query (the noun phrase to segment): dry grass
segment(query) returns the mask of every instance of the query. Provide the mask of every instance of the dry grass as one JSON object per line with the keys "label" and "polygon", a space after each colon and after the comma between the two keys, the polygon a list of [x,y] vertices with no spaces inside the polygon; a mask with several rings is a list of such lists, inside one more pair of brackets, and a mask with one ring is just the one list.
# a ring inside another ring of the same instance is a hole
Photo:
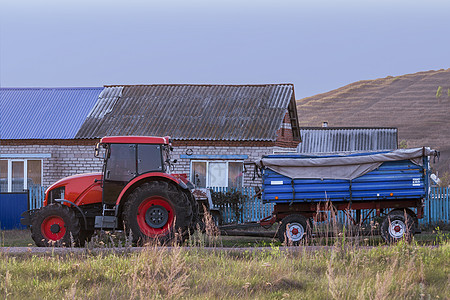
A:
{"label": "dry grass", "polygon": [[18,256],[0,254],[0,297],[6,299],[155,299],[178,299],[182,298],[197,299],[333,299],[436,299],[448,299],[450,295],[450,243],[434,248],[422,247],[401,243],[395,246],[369,249],[335,247],[331,250],[306,251],[303,246],[294,251],[285,251],[277,247],[261,252],[210,251],[205,248],[186,249],[176,246],[171,248],[149,245],[138,253],[120,254],[108,253],[99,255],[89,254],[76,254],[41,256],[29,254]]}
{"label": "dry grass", "polygon": [[[98,254],[87,249],[83,254],[70,253],[58,255],[14,254],[0,253],[0,298],[7,299],[190,299],[450,299],[450,242],[443,236],[438,241],[439,247],[423,247],[414,242],[410,244],[401,242],[393,246],[361,247],[361,243],[349,238],[332,219],[324,228],[315,228],[317,234],[321,230],[333,231],[338,238],[319,237],[323,243],[333,246],[312,251],[304,246],[285,248],[273,243],[264,250],[220,250],[221,239],[211,220],[206,216],[205,233],[196,232],[188,242],[192,247],[180,247],[178,243],[166,248],[151,242],[139,252],[102,252]],[[103,240],[108,244],[114,244],[113,235],[107,235]],[[104,247],[105,243],[97,245]]]}
{"label": "dry grass", "polygon": [[303,246],[292,248],[283,248],[273,244],[264,251],[239,250],[229,251],[204,247],[218,242],[217,231],[208,223],[205,234],[197,233],[191,238],[193,247],[181,247],[176,244],[171,247],[162,247],[156,244],[148,244],[139,252],[107,253],[96,254],[88,249],[84,254],[46,255],[25,254],[19,255],[0,253],[0,298],[7,299],[168,299],[386,299],[450,299],[450,242],[442,238],[439,247],[425,247],[401,242],[396,245],[365,248],[342,235],[332,242],[333,246],[312,251]]}

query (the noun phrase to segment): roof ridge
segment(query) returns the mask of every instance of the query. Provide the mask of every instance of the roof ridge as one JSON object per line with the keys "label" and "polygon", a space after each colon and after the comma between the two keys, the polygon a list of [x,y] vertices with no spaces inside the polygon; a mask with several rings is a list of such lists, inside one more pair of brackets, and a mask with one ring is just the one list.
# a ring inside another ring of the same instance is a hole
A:
{"label": "roof ridge", "polygon": [[192,84],[188,83],[184,84],[180,83],[178,84],[141,84],[121,85],[104,85],[104,87],[128,87],[149,86],[212,86],[210,87],[219,86],[225,86],[242,87],[247,86],[251,87],[270,86],[276,86],[289,85],[294,86],[294,84],[292,83],[279,83],[259,84]]}
{"label": "roof ridge", "polygon": [[82,90],[91,89],[102,89],[105,87],[0,87],[0,89],[5,90],[65,90],[84,89]]}

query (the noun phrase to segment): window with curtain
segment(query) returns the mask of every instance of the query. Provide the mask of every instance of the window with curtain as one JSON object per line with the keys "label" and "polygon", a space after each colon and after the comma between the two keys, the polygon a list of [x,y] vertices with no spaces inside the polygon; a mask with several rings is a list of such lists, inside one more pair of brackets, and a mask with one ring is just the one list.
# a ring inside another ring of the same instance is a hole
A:
{"label": "window with curtain", "polygon": [[191,180],[198,188],[215,187],[233,187],[237,188],[243,186],[243,161],[193,161],[191,163]]}

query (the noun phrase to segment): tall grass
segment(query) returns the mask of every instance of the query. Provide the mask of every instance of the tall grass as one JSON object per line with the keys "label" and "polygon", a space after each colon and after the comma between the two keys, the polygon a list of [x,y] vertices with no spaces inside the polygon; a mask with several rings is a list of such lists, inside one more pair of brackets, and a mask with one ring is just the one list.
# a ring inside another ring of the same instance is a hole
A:
{"label": "tall grass", "polygon": [[0,254],[0,298],[9,299],[159,299],[191,298],[196,299],[214,298],[229,299],[376,299],[448,299],[450,295],[450,244],[447,243],[435,248],[400,243],[394,246],[365,249],[344,249],[340,247],[324,250],[311,251],[304,247],[286,249],[275,246],[264,251],[212,251],[208,248],[161,247],[149,244],[141,252],[124,254],[110,253],[96,254],[92,253],[57,255],[18,255]]}
{"label": "tall grass", "polygon": [[[9,299],[193,299],[400,299],[450,299],[450,242],[446,239],[440,239],[438,247],[423,247],[414,242],[410,243],[401,242],[391,246],[363,247],[348,235],[353,229],[347,225],[343,227],[316,223],[314,230],[320,241],[330,247],[282,247],[274,243],[262,250],[242,249],[222,250],[217,230],[206,220],[205,232],[196,232],[189,240],[186,247],[174,244],[170,247],[162,247],[156,243],[149,243],[138,252],[129,251],[117,252],[93,252],[90,247],[99,245],[89,245],[83,253],[74,253],[42,255],[34,254],[12,254],[0,251],[0,298]],[[116,244],[112,235],[96,241],[105,241],[102,246]],[[318,234],[332,230],[334,237]]]}

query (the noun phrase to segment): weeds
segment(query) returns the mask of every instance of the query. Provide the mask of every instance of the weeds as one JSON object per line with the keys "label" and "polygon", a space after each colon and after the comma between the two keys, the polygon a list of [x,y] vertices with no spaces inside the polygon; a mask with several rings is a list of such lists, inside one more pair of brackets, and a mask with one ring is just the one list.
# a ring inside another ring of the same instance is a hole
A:
{"label": "weeds", "polygon": [[[450,299],[450,249],[449,236],[437,227],[434,242],[439,247],[422,247],[414,239],[410,244],[402,241],[394,245],[367,248],[366,236],[358,232],[359,228],[348,224],[338,225],[336,215],[331,214],[328,222],[313,222],[311,232],[315,237],[309,239],[308,243],[318,245],[329,245],[311,250],[305,241],[300,247],[286,248],[274,241],[260,243],[267,249],[220,250],[221,242],[219,233],[211,220],[205,217],[204,231],[197,230],[184,245],[193,247],[185,247],[175,243],[164,248],[156,243],[148,243],[138,252],[124,251],[120,254],[112,252],[93,252],[41,255],[27,253],[19,255],[0,252],[0,298],[9,299],[87,299],[237,299],[415,299]],[[89,243],[87,249],[102,247],[123,248],[131,238],[118,233],[100,234]],[[370,227],[376,227],[375,220]]]}

